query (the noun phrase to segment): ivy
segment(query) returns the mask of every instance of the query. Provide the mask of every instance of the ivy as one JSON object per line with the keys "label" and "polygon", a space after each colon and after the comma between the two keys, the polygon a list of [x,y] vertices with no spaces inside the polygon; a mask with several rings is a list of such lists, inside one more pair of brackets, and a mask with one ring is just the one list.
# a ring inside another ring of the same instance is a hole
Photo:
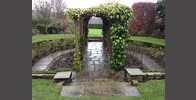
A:
{"label": "ivy", "polygon": [[[76,48],[74,58],[75,62],[74,63],[76,69],[80,69],[81,64],[80,59],[82,50],[84,50],[80,48],[84,47],[87,42],[88,28],[88,23],[89,19],[93,16],[100,17],[103,21],[103,39],[104,45],[111,49],[111,64],[110,62],[111,67],[115,70],[120,70],[124,68],[124,59],[125,57],[124,52],[125,42],[127,38],[128,34],[128,27],[129,21],[131,14],[132,11],[131,10],[129,7],[122,4],[116,3],[111,3],[109,4],[102,4],[98,6],[90,8],[80,9],[82,8],[70,8],[66,13],[70,18],[74,20],[75,23],[79,23],[83,26],[82,28],[82,32],[81,34],[80,32],[80,37],[76,38]],[[78,34],[79,30],[75,33]],[[76,37],[79,36],[79,35],[76,35]],[[112,47],[109,46],[113,45],[112,46]]]}

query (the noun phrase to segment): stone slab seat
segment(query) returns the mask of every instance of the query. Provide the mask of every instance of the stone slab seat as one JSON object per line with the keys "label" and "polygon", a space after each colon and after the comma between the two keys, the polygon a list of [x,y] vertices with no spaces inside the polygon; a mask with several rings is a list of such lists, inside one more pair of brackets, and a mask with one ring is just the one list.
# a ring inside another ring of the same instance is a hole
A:
{"label": "stone slab seat", "polygon": [[126,70],[126,71],[128,75],[127,74],[128,78],[127,76],[128,81],[132,81],[133,79],[136,80],[140,81],[141,83],[143,81],[146,75],[146,74],[141,71],[140,69],[136,68],[129,68],[127,69]]}
{"label": "stone slab seat", "polygon": [[71,80],[72,75],[72,71],[67,71],[63,72],[57,72],[54,77],[53,80],[54,78],[55,82],[65,81],[64,84],[69,83]]}

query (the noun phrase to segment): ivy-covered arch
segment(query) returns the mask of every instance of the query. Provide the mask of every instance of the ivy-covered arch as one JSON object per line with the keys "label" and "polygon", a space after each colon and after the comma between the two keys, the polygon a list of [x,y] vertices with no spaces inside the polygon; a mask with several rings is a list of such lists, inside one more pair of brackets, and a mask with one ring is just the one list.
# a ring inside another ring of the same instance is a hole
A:
{"label": "ivy-covered arch", "polygon": [[75,44],[76,44],[75,48],[74,61],[74,67],[77,71],[81,68],[81,64],[82,54],[84,50],[84,46],[87,44],[88,34],[88,23],[91,17],[94,16],[99,17],[102,19],[103,23],[103,27],[102,31],[103,37],[103,41],[104,45],[108,48],[110,55],[111,61],[111,65],[112,69],[117,70],[121,70],[124,66],[124,60],[125,56],[124,54],[125,40],[127,39],[128,35],[128,25],[131,14],[131,10],[129,7],[122,4],[116,3],[113,3],[109,4],[103,4],[97,7],[87,8],[83,9],[79,8],[74,8],[68,9],[67,13],[68,15],[74,22],[76,34]]}

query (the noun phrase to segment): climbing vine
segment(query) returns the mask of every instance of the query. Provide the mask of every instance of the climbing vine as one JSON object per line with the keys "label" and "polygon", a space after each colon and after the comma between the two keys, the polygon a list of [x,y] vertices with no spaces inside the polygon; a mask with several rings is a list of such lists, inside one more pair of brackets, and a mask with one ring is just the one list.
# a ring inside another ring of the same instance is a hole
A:
{"label": "climbing vine", "polygon": [[102,4],[96,7],[88,8],[84,9],[76,8],[67,9],[69,10],[66,12],[70,18],[74,20],[75,24],[78,25],[76,31],[76,45],[74,59],[75,60],[74,65],[76,69],[80,69],[81,68],[81,64],[80,59],[82,55],[82,48],[86,45],[87,41],[88,29],[88,23],[89,19],[93,16],[100,17],[103,21],[103,32],[102,30],[103,38],[103,42],[107,47],[108,48],[111,55],[111,67],[115,70],[121,70],[124,66],[124,57],[125,59],[124,52],[125,42],[128,36],[128,29],[129,19],[131,15],[131,10],[129,7],[122,4],[116,3],[112,3],[108,4]]}

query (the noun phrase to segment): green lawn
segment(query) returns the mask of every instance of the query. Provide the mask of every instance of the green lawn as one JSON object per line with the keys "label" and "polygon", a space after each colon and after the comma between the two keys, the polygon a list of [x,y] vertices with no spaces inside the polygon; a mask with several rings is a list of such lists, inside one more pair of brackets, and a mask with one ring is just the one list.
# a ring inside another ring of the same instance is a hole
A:
{"label": "green lawn", "polygon": [[[63,34],[48,34],[46,35],[36,35],[32,36],[32,43],[46,40],[57,39],[67,37],[72,37],[76,36],[73,34],[65,34],[67,35]],[[149,37],[133,36],[132,37],[131,35],[130,40],[132,40],[145,42],[157,44],[165,46],[165,39],[160,39]],[[100,29],[89,29],[89,35],[87,36],[98,36],[102,37],[103,36],[102,34],[102,30]]]}
{"label": "green lawn", "polygon": [[[138,41],[151,43],[160,45],[165,46],[165,39],[161,39],[149,37],[135,36],[130,36],[130,40],[133,40]],[[104,36],[102,34],[102,29],[90,29],[89,27],[89,35],[87,36],[102,36],[100,37]]]}
{"label": "green lawn", "polygon": [[138,88],[142,96],[140,97],[124,97],[120,96],[114,97],[80,97],[61,97],[60,94],[62,87],[54,83],[49,82],[48,80],[42,79],[32,79],[32,100],[165,100],[165,80],[153,80],[149,81],[146,83],[142,83]]}
{"label": "green lawn", "polygon": [[45,35],[33,35],[32,38],[32,43],[37,42],[43,41],[46,40],[58,39],[68,37],[73,37],[76,35],[72,34],[49,34]]}
{"label": "green lawn", "polygon": [[90,29],[89,27],[89,31],[88,36],[95,36],[102,37],[103,36],[102,33],[102,29]]}
{"label": "green lawn", "polygon": [[165,46],[165,39],[161,39],[149,37],[133,36],[130,36],[130,39],[133,40],[138,41],[151,43],[160,45]]}

